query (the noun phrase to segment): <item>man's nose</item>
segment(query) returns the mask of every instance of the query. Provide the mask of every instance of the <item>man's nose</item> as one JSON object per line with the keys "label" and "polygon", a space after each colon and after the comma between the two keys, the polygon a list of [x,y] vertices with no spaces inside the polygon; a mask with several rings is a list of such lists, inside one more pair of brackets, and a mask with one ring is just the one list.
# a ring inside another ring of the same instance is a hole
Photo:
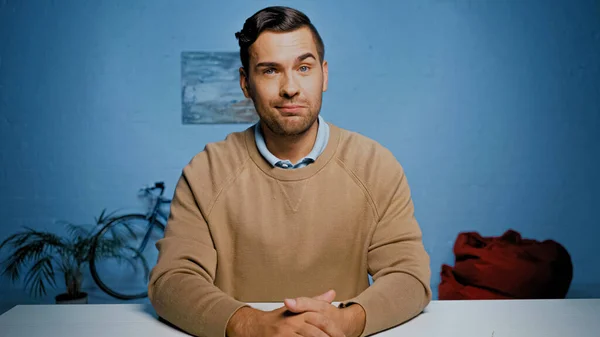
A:
{"label": "man's nose", "polygon": [[299,87],[297,82],[293,75],[285,75],[282,80],[280,91],[280,96],[284,97],[289,98],[293,97],[297,95],[299,91]]}

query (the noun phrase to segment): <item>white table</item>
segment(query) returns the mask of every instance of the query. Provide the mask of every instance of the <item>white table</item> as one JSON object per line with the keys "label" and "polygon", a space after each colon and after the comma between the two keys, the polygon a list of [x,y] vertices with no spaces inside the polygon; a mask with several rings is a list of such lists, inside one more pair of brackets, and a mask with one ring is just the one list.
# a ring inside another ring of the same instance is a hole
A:
{"label": "white table", "polygon": [[[444,337],[565,337],[600,337],[600,299],[565,299],[567,300],[457,301],[433,301],[422,314],[407,323],[377,334],[377,336]],[[0,316],[0,337],[142,337],[163,337],[190,336],[159,321],[151,305],[135,304],[89,304],[87,305],[18,305]],[[259,309],[270,310],[280,306],[276,303],[256,303],[251,305]]]}

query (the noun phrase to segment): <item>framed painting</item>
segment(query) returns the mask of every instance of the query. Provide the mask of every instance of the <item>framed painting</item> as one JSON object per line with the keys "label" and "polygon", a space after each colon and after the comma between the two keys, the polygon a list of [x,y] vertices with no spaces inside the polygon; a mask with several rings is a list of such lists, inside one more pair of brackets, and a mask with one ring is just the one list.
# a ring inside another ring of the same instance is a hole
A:
{"label": "framed painting", "polygon": [[239,84],[239,68],[241,64],[238,52],[212,52],[190,51],[181,53],[181,70],[182,124],[217,124],[240,123],[256,123],[258,119],[252,100],[245,98]]}

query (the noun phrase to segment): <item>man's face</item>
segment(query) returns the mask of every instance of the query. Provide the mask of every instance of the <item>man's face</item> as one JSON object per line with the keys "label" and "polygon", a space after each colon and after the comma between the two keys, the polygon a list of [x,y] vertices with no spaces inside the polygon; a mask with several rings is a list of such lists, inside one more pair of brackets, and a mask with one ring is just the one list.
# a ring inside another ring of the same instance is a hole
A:
{"label": "man's face", "polygon": [[321,106],[323,92],[327,90],[328,73],[327,68],[327,61],[320,64],[316,46],[311,31],[307,28],[302,28],[295,31],[283,33],[263,32],[250,48],[248,73],[245,77],[244,68],[240,69],[240,84],[246,97],[252,99],[258,114],[265,127],[278,136],[293,136],[302,134],[308,130],[317,119]]}

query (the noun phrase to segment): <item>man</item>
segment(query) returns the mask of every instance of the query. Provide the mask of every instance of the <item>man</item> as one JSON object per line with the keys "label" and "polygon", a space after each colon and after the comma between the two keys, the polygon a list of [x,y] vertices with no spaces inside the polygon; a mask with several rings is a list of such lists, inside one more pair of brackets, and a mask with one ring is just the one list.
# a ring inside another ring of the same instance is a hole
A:
{"label": "man", "polygon": [[[418,315],[431,300],[429,258],[424,249],[407,181],[401,166],[389,151],[374,141],[326,122],[319,114],[323,92],[327,90],[328,65],[324,58],[324,46],[318,32],[303,13],[287,7],[270,7],[253,14],[236,35],[240,46],[240,85],[245,95],[253,100],[260,122],[244,131],[229,134],[224,141],[208,144],[184,169],[176,187],[165,235],[157,244],[160,253],[149,284],[149,297],[157,313],[166,320],[192,334],[200,336],[366,336],[402,323]],[[280,309],[265,312],[249,307],[252,302],[284,302]],[[375,282],[369,286],[369,273]]]}

